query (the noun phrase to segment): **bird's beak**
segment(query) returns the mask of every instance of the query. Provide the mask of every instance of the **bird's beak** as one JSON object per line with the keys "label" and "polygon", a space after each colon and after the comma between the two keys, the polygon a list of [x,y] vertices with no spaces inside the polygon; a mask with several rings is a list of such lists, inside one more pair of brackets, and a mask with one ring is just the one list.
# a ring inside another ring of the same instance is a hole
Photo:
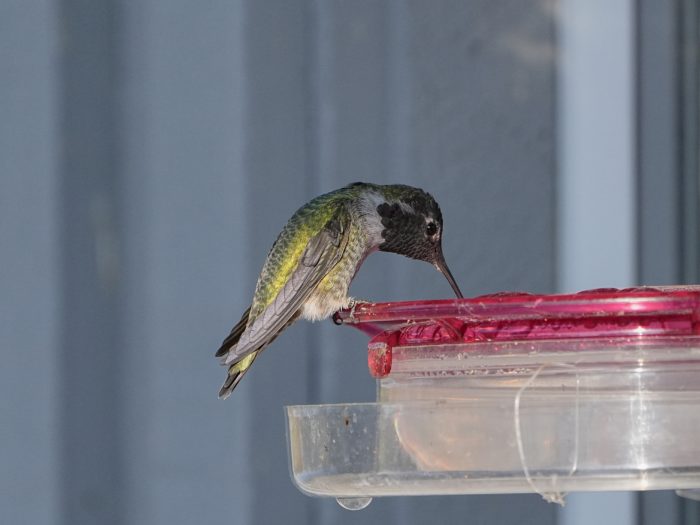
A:
{"label": "bird's beak", "polygon": [[458,298],[464,298],[457,284],[448,267],[441,250],[440,250],[437,255],[434,265],[446,278]]}

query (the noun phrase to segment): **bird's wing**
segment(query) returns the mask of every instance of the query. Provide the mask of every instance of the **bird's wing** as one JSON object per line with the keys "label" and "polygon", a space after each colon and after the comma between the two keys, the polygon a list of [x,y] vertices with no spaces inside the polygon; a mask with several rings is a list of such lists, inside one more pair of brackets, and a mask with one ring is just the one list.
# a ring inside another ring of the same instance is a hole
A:
{"label": "bird's wing", "polygon": [[310,239],[302,255],[296,268],[274,299],[254,320],[242,335],[235,348],[228,353],[224,364],[235,362],[266,345],[284,328],[311,294],[319,283],[340,260],[347,246],[350,218],[339,209],[317,234]]}

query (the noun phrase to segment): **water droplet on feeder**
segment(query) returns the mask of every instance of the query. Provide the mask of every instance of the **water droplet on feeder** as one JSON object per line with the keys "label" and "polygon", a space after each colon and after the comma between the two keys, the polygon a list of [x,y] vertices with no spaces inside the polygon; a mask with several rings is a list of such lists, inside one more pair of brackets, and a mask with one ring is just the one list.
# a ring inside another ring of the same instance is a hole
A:
{"label": "water droplet on feeder", "polygon": [[344,508],[352,511],[361,510],[367,507],[371,503],[372,499],[371,497],[351,497],[349,498],[337,498],[336,500],[339,505]]}

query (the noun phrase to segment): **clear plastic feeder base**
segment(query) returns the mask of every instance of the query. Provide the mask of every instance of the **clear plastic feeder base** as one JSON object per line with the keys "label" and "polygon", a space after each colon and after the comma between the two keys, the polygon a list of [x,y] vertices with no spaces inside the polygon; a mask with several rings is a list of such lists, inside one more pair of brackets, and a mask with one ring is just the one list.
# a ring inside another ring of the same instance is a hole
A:
{"label": "clear plastic feeder base", "polygon": [[[354,314],[352,322],[375,336],[369,344],[370,371],[379,378],[377,403],[286,407],[292,476],[299,488],[308,495],[334,497],[346,508],[364,508],[376,496],[537,492],[550,501],[562,502],[566,493],[576,491],[675,489],[682,495],[697,497],[700,480],[700,342],[698,333],[699,288],[593,292],[568,296],[503,295],[458,301],[365,306]],[[395,320],[387,317],[389,307],[399,311]]]}

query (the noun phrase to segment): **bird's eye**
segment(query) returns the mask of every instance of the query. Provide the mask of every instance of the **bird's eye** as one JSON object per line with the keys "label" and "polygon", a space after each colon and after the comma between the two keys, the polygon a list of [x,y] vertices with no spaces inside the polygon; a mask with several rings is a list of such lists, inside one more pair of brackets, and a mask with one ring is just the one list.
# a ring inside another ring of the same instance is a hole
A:
{"label": "bird's eye", "polygon": [[426,232],[427,236],[431,237],[437,233],[437,227],[435,223],[433,222],[429,222],[426,226]]}

